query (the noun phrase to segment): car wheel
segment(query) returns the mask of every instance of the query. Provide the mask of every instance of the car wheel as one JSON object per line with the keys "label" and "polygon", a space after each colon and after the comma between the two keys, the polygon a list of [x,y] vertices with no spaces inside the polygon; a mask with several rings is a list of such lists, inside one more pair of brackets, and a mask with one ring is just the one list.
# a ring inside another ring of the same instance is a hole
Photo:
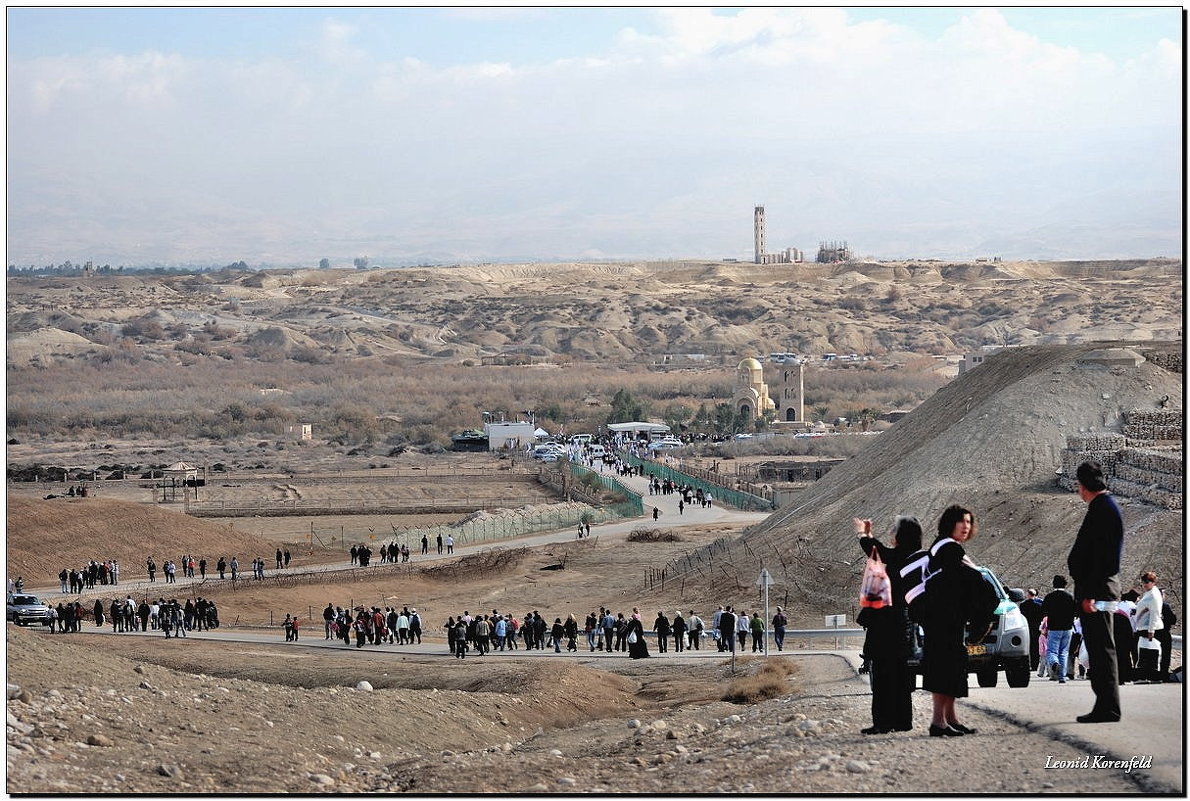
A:
{"label": "car wheel", "polygon": [[1027,659],[1022,659],[1014,666],[1006,670],[1005,674],[1008,686],[1014,688],[1023,688],[1029,685],[1032,672]]}
{"label": "car wheel", "polygon": [[977,671],[976,677],[980,687],[989,688],[996,687],[998,680],[998,671],[994,668]]}

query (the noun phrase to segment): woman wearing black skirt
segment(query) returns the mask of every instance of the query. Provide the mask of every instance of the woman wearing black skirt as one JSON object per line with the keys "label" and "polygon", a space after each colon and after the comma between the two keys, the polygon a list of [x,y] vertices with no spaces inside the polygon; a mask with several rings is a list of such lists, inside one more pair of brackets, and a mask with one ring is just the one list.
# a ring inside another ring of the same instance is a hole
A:
{"label": "woman wearing black skirt", "polygon": [[638,609],[634,607],[632,614],[625,628],[629,655],[632,659],[649,658],[649,653],[644,636],[643,623]]}
{"label": "woman wearing black skirt", "polygon": [[930,599],[930,614],[923,626],[925,637],[923,649],[923,688],[933,694],[933,710],[929,736],[960,736],[976,732],[959,722],[955,710],[955,699],[968,696],[966,639],[967,597],[965,584],[973,580],[974,566],[966,556],[963,545],[976,535],[975,519],[972,512],[955,504],[945,510],[938,522],[938,535],[929,550],[929,569],[931,576],[926,592]]}

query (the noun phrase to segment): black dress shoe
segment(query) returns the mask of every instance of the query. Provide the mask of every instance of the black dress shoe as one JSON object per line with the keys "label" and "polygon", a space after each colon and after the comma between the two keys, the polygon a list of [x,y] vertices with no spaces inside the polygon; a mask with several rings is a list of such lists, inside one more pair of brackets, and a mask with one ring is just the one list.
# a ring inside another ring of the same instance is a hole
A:
{"label": "black dress shoe", "polygon": [[963,736],[963,732],[946,726],[939,727],[932,724],[929,727],[929,736],[934,737],[944,736],[951,737]]}
{"label": "black dress shoe", "polygon": [[964,734],[976,734],[976,729],[968,727],[957,722],[948,724],[949,727],[958,731]]}
{"label": "black dress shoe", "polygon": [[1075,719],[1081,723],[1110,723],[1119,722],[1121,716],[1112,716],[1094,712],[1079,716]]}
{"label": "black dress shoe", "polygon": [[873,735],[890,733],[891,729],[883,728],[875,726],[871,726],[860,730],[863,735]]}

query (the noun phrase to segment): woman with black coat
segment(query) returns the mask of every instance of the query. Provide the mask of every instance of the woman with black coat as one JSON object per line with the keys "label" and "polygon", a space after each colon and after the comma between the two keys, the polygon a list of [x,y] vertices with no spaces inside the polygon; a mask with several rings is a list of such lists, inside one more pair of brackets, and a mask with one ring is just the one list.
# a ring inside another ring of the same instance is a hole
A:
{"label": "woman with black coat", "polygon": [[870,556],[874,550],[885,565],[892,587],[892,604],[878,609],[867,607],[861,610],[858,622],[868,630],[863,650],[870,662],[869,677],[872,693],[872,726],[860,730],[867,735],[912,729],[912,695],[916,682],[915,674],[908,664],[912,631],[904,598],[906,587],[900,571],[910,556],[921,548],[922,530],[916,517],[896,516],[892,530],[892,546],[887,546],[871,536],[872,520],[853,519],[853,523],[862,551]]}
{"label": "woman with black coat", "polygon": [[988,610],[976,609],[973,601],[986,582],[966,555],[963,544],[976,536],[976,526],[973,512],[958,505],[953,505],[944,511],[938,522],[938,535],[929,550],[929,571],[931,576],[926,591],[930,611],[923,625],[925,636],[923,652],[923,688],[933,694],[933,709],[929,736],[961,736],[976,731],[958,722],[955,710],[955,699],[968,696],[966,623],[970,619],[977,634],[976,641],[981,640],[990,623]]}
{"label": "woman with black coat", "polygon": [[630,658],[637,659],[650,657],[644,635],[643,623],[638,609],[634,607],[631,617],[624,629]]}

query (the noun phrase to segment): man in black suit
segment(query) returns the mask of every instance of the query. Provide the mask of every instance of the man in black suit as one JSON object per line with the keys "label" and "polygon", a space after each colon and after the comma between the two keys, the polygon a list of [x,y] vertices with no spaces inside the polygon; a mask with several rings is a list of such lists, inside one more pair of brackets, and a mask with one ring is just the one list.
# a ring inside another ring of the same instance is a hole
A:
{"label": "man in black suit", "polygon": [[1121,717],[1118,670],[1112,618],[1120,596],[1118,576],[1122,557],[1124,527],[1121,512],[1108,492],[1101,465],[1096,461],[1086,461],[1076,471],[1078,495],[1087,505],[1087,511],[1067,560],[1068,571],[1074,580],[1074,595],[1080,606],[1083,635],[1090,663],[1090,682],[1096,698],[1092,712],[1076,717],[1079,723],[1118,722]]}

